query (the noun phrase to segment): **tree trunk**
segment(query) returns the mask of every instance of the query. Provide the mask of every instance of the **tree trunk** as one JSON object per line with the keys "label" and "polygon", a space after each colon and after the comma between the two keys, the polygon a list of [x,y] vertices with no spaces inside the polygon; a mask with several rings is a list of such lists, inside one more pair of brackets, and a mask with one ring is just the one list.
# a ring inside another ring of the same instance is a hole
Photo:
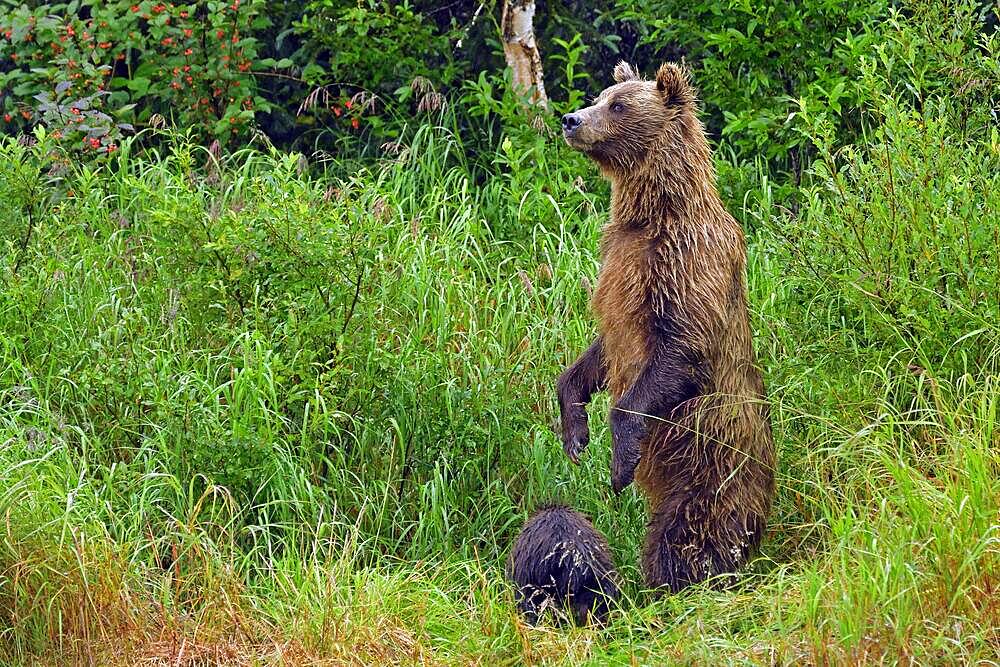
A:
{"label": "tree trunk", "polygon": [[549,106],[544,86],[541,57],[536,44],[533,27],[533,19],[535,12],[535,0],[504,0],[501,24],[501,35],[507,64],[513,72],[513,90],[520,95],[530,95],[530,101],[544,108]]}

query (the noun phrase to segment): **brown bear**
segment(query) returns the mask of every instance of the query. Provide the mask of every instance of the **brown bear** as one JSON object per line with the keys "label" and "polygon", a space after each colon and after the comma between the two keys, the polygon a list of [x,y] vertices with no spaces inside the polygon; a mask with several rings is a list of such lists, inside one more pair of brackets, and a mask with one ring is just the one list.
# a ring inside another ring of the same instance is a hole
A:
{"label": "brown bear", "polygon": [[614,567],[608,542],[581,513],[562,505],[541,506],[529,519],[515,541],[508,560],[507,576],[514,583],[518,608],[530,623],[536,623],[549,612],[558,621],[564,621],[568,613],[580,626],[592,621],[602,622],[606,619],[610,604],[619,598],[619,577]]}
{"label": "brown bear", "polygon": [[589,438],[586,406],[595,392],[607,388],[613,400],[610,421],[612,444],[611,484],[618,494],[635,479],[647,499],[650,516],[641,562],[647,586],[675,590],[740,568],[761,540],[774,491],[774,457],[769,408],[751,340],[745,279],[746,247],[742,228],[726,210],[717,192],[710,149],[697,114],[695,93],[684,70],[673,64],[661,65],[654,81],[644,80],[624,61],[614,68],[615,84],[603,91],[592,106],[562,117],[566,143],[592,157],[612,186],[610,222],[603,231],[601,269],[592,302],[600,330],[594,343],[557,381],[565,453],[577,464]]}

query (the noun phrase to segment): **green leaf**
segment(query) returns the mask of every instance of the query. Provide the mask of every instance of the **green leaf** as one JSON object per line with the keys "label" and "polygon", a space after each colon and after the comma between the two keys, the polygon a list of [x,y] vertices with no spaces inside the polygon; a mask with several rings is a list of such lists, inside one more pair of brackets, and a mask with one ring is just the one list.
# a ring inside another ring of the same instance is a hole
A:
{"label": "green leaf", "polygon": [[137,77],[128,82],[127,86],[136,96],[140,97],[146,94],[151,83],[150,79],[143,77]]}
{"label": "green leaf", "polygon": [[301,75],[303,79],[310,83],[314,83],[326,73],[323,67],[315,63],[310,63],[304,67]]}

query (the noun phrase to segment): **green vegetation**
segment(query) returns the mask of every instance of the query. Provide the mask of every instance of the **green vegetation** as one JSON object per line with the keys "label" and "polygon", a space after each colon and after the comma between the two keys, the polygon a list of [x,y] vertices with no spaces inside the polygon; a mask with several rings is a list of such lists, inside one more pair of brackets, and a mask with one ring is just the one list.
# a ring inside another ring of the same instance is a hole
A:
{"label": "green vegetation", "polygon": [[[0,664],[837,664],[993,664],[1000,659],[1000,141],[995,119],[1000,83],[997,47],[974,8],[912,3],[836,51],[851,66],[839,108],[785,98],[795,114],[789,124],[757,131],[738,120],[717,117],[720,189],[748,231],[748,278],[756,346],[768,385],[779,455],[778,494],[762,552],[735,590],[696,589],[657,600],[640,588],[636,559],[645,513],[637,492],[610,493],[605,399],[591,407],[593,441],[579,469],[567,461],[557,440],[554,379],[594,336],[589,300],[608,201],[606,184],[552,132],[535,130],[494,76],[465,81],[460,99],[393,128],[395,142],[380,149],[303,156],[264,146],[227,153],[197,145],[198,132],[142,130],[93,162],[81,161],[40,125],[30,138],[0,137]],[[530,507],[553,496],[568,500],[606,533],[628,584],[626,602],[606,628],[528,628],[517,618],[501,569],[506,550]],[[708,79],[708,112],[759,105],[777,118],[778,93],[736,101],[737,80]],[[567,75],[566,104],[578,102],[578,49],[568,42],[550,67]],[[751,149],[772,133],[798,138],[754,161]],[[431,25],[419,16],[406,19],[423,32]],[[701,3],[681,18],[701,21]]]}

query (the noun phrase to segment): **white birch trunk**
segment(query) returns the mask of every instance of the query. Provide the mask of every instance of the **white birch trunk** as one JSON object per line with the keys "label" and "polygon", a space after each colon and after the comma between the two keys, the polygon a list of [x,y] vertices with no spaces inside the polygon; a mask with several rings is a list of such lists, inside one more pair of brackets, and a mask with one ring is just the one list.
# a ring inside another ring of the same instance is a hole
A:
{"label": "white birch trunk", "polygon": [[519,95],[530,95],[530,101],[546,109],[548,104],[544,86],[541,57],[536,44],[533,27],[533,20],[535,12],[535,0],[504,0],[501,24],[501,34],[506,60],[513,73],[513,88]]}

